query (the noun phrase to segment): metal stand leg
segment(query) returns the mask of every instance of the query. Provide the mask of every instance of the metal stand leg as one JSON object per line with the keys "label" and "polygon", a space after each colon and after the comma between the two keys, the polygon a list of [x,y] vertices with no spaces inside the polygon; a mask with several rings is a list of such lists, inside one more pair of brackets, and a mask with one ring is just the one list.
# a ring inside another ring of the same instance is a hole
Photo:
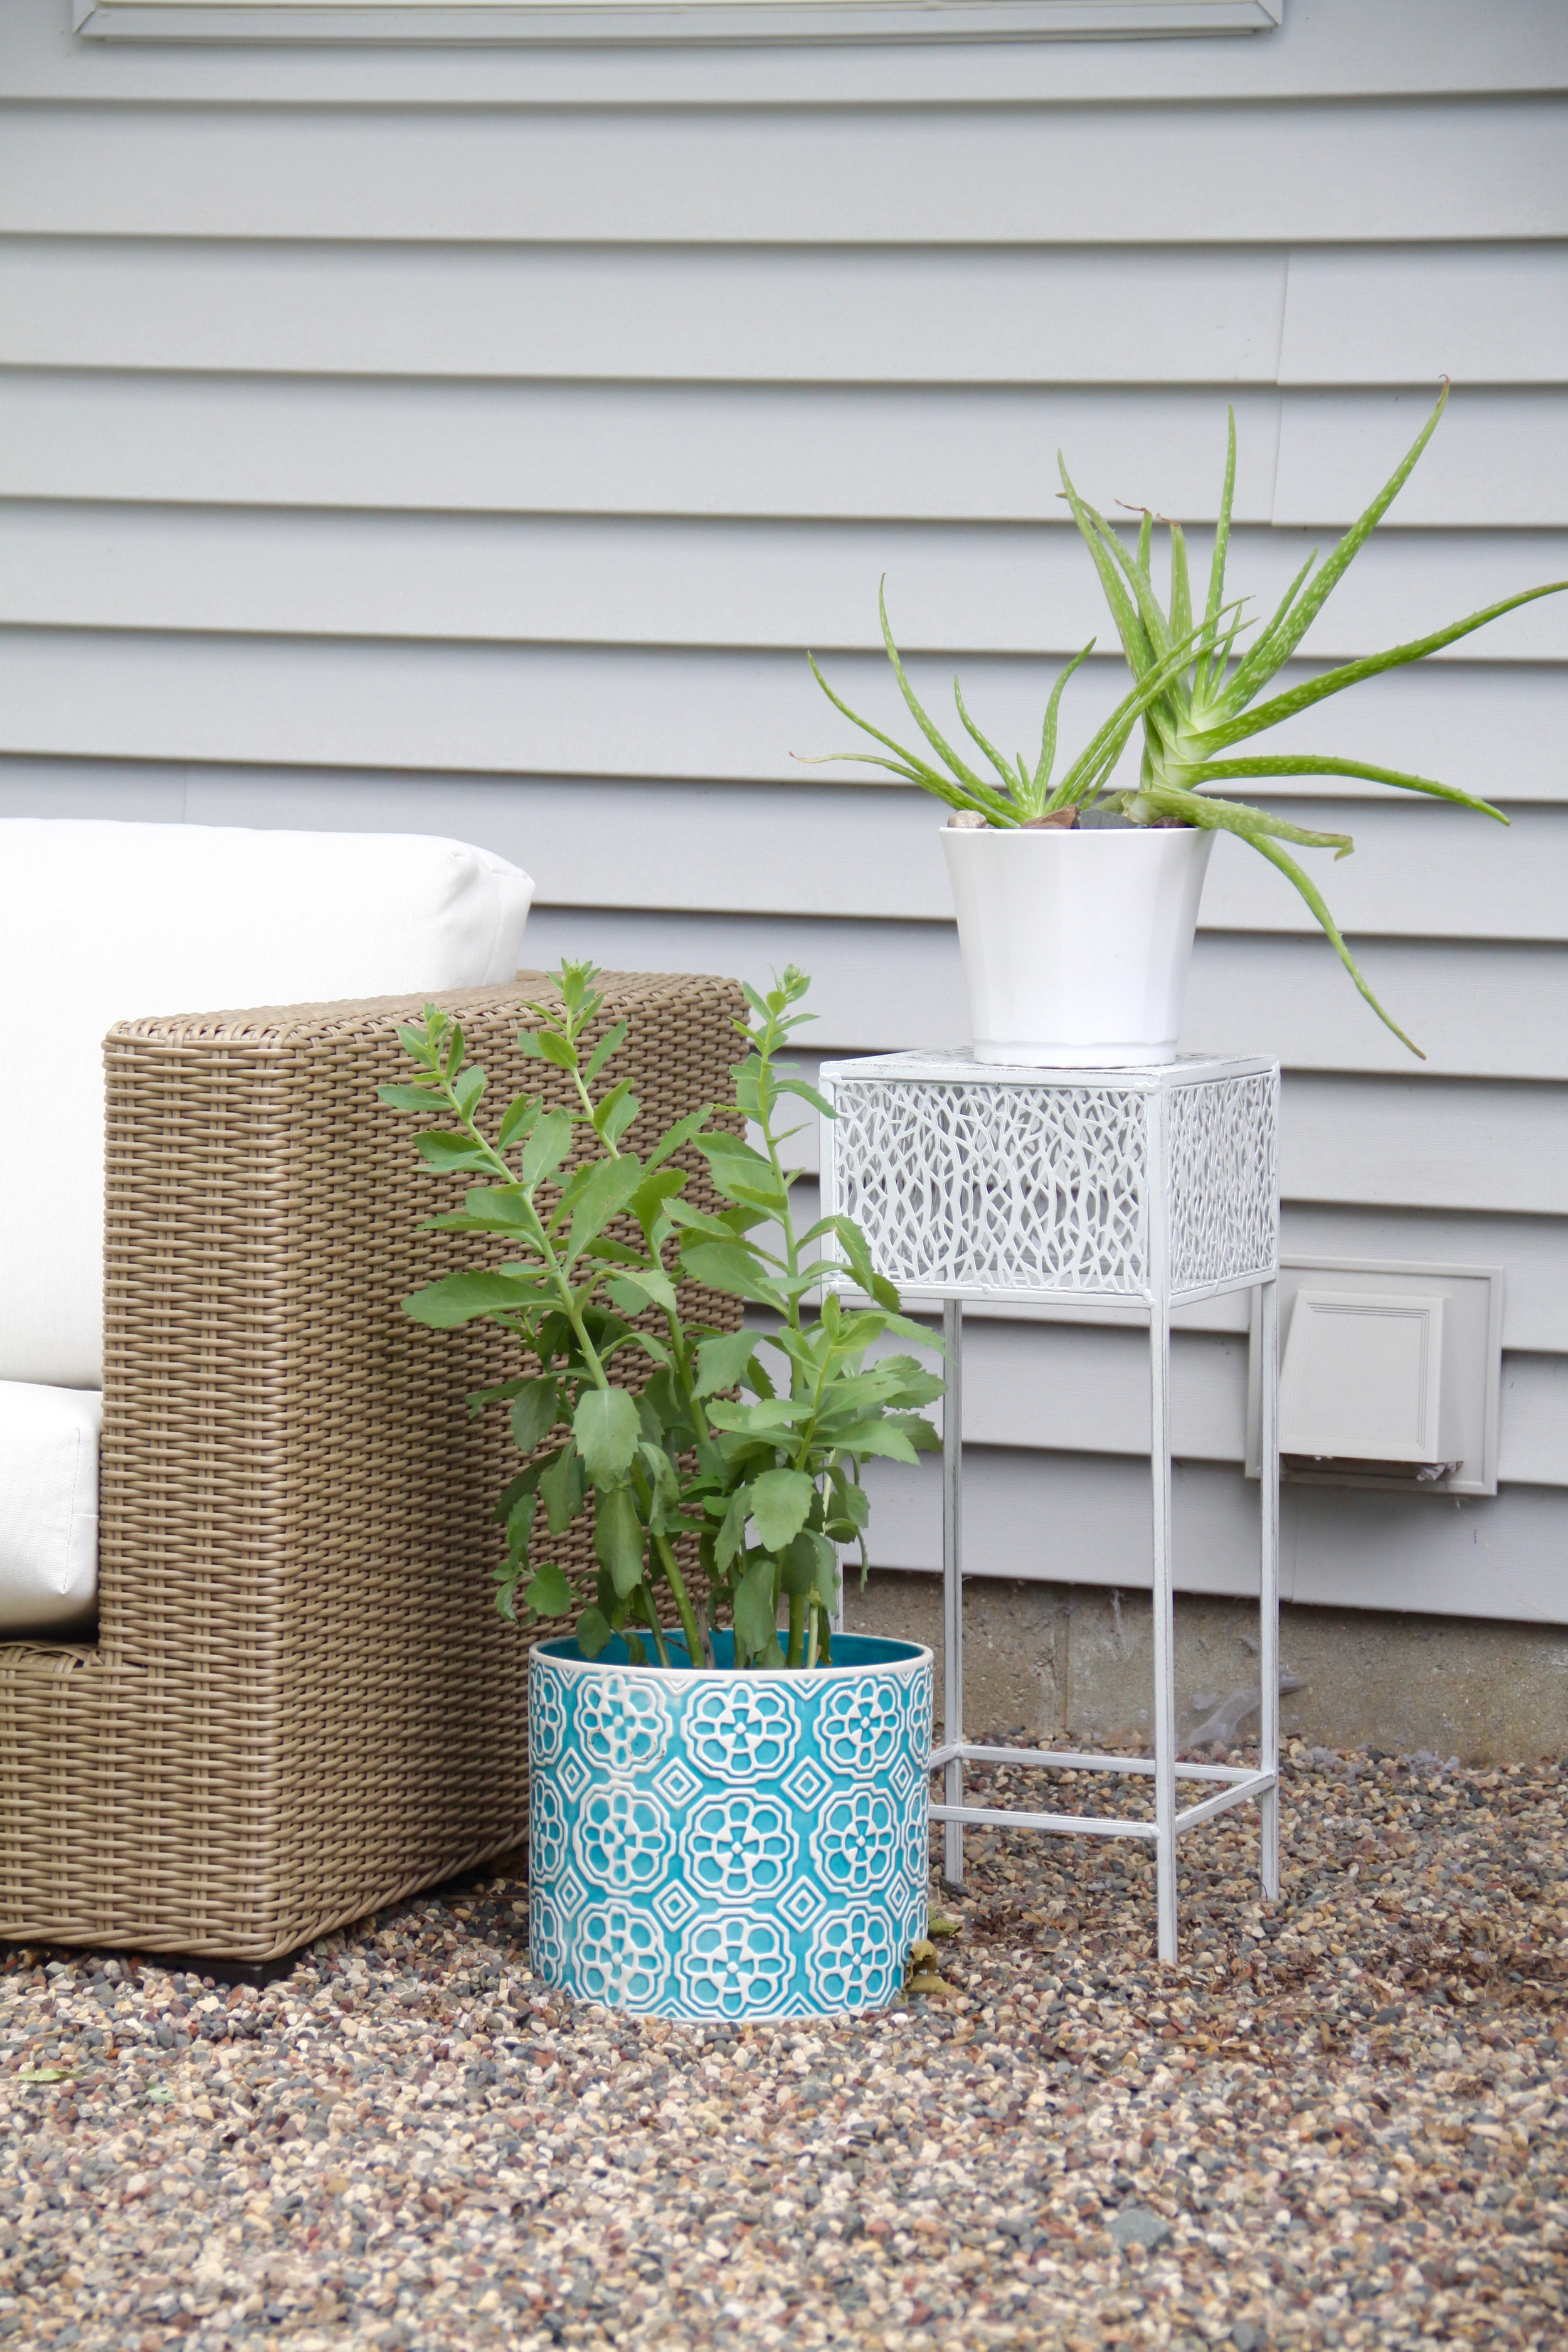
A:
{"label": "metal stand leg", "polygon": [[1173,1660],[1173,1585],[1171,1528],[1170,1341],[1168,1307],[1157,1301],[1151,1308],[1152,1470],[1153,1528],[1152,1620],[1158,1951],[1162,1962],[1173,1962],[1177,1954],[1175,1721]]}
{"label": "metal stand leg", "polygon": [[[946,1351],[946,1391],[943,1408],[943,1525],[944,1746],[961,1743],[963,1738],[962,1502],[963,1394],[963,1302],[947,1301],[943,1309],[943,1337]],[[944,1874],[951,1885],[962,1886],[963,1879],[963,1824],[951,1820],[944,1823]],[[954,1808],[964,1804],[963,1759],[954,1758],[944,1767],[944,1803]]]}
{"label": "metal stand leg", "polygon": [[1270,1279],[1260,1286],[1260,1439],[1259,1460],[1261,1502],[1259,1660],[1261,1770],[1275,1776],[1275,1784],[1259,1797],[1260,1877],[1265,1896],[1277,1901],[1279,1892],[1279,1601],[1278,1308],[1278,1280]]}

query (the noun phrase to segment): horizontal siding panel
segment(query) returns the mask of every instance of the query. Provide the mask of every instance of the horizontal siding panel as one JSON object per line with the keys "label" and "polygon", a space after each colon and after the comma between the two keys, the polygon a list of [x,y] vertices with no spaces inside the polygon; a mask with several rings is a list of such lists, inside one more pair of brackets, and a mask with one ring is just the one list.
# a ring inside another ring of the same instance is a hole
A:
{"label": "horizontal siding panel", "polygon": [[[363,515],[16,501],[7,507],[0,566],[0,623],[30,625],[465,640],[863,648],[878,645],[877,582],[885,573],[894,635],[906,648],[1077,651],[1089,635],[1114,643],[1089,557],[1072,527],[592,518]],[[1485,602],[1568,574],[1568,532],[1383,535],[1364,548],[1303,643],[1318,657],[1353,656],[1445,625]],[[1241,529],[1232,534],[1229,585],[1268,613],[1313,545],[1305,533]],[[1568,660],[1568,594],[1504,615],[1485,632],[1489,662]]]}
{"label": "horizontal siding panel", "polygon": [[1322,0],[1290,11],[1279,31],[1258,38],[906,44],[676,45],[668,47],[489,46],[478,48],[282,45],[236,49],[219,45],[65,43],[45,8],[15,8],[0,56],[0,95],[73,100],[155,100],[432,105],[728,102],[900,103],[966,100],[1240,99],[1560,89],[1568,76],[1568,26],[1549,0],[1491,0],[1483,13],[1464,0]]}
{"label": "horizontal siding panel", "polygon": [[[16,370],[0,376],[0,495],[40,499],[376,510],[1058,520],[1059,490],[1049,453],[1063,448],[1080,490],[1105,509],[1124,494],[1185,520],[1215,520],[1223,477],[1226,401],[1215,391],[733,385],[473,384]],[[1426,418],[1431,392],[1361,394],[1238,391],[1235,520],[1315,527],[1352,521]],[[1384,526],[1568,526],[1568,391],[1462,391]]]}
{"label": "horizontal siding panel", "polygon": [[1568,249],[1561,246],[1489,247],[1405,246],[1367,250],[1310,248],[1291,254],[1279,379],[1286,385],[1415,385],[1448,373],[1460,383],[1533,384],[1568,382]]}
{"label": "horizontal siding panel", "polygon": [[1568,1213],[1568,1092],[1560,1087],[1301,1074],[1288,1078],[1281,1133],[1281,1188],[1287,1200],[1438,1210],[1487,1210],[1559,1218]]}
{"label": "horizontal siding panel", "polygon": [[769,109],[725,113],[473,110],[459,121],[440,110],[183,109],[175,140],[160,108],[10,107],[0,122],[0,227],[24,234],[505,241],[1167,244],[1204,241],[1351,243],[1561,237],[1568,233],[1568,184],[1560,168],[1568,109],[1558,97],[1213,108],[1199,119],[1180,106],[992,111],[957,107],[907,117],[871,110]]}
{"label": "horizontal siding panel", "polygon": [[[1568,1622],[1568,1494],[1540,1486],[1506,1487],[1495,1497],[1454,1499],[1286,1485],[1280,1498],[1281,1597],[1299,1603],[1485,1616],[1551,1623]],[[1152,1580],[1149,1475],[1144,1462],[1129,1459],[975,1448],[965,1450],[963,1506],[966,1572],[972,1575],[1146,1589]],[[1178,1465],[1173,1481],[1174,1577],[1178,1590],[1247,1595],[1258,1593],[1258,1486],[1226,1465]],[[929,1459],[914,1471],[879,1463],[868,1466],[871,1557],[878,1568],[941,1569],[941,1465]]]}
{"label": "horizontal siding panel", "polygon": [[[559,908],[546,903],[534,917],[535,953],[548,940],[551,957],[585,954],[616,968],[731,971],[759,985],[790,960],[814,973],[823,1033],[851,1050],[960,1045],[969,1036],[956,933],[951,926],[884,923],[874,928],[808,918],[686,916]],[[1433,1075],[1503,1075],[1538,1079],[1568,1078],[1568,1028],[1561,1015],[1568,959],[1557,949],[1358,942],[1358,959],[1384,1003],[1415,1026]],[[1293,1070],[1403,1073],[1412,1059],[1363,1003],[1325,942],[1207,935],[1196,943],[1189,988],[1183,1050],[1279,1054]]]}
{"label": "horizontal siding panel", "polygon": [[1508,1356],[1503,1360],[1500,1436],[1500,1480],[1568,1487],[1568,1358],[1559,1354]]}
{"label": "horizontal siding panel", "polygon": [[[0,761],[0,814],[187,818],[194,822],[332,831],[437,831],[487,845],[547,879],[551,902],[608,908],[946,921],[952,910],[936,804],[916,793],[810,782],[784,786],[351,775],[310,771],[182,769],[16,759]],[[1333,907],[1353,932],[1385,936],[1562,941],[1568,938],[1568,811],[1520,808],[1508,830],[1426,802],[1401,806],[1269,803],[1309,822],[1354,827],[1357,855],[1329,868]],[[1217,842],[1202,906],[1204,929],[1317,935],[1298,895],[1251,851],[1223,837]]]}
{"label": "horizontal siding panel", "polygon": [[1291,1255],[1377,1260],[1390,1264],[1440,1264],[1454,1266],[1502,1266],[1505,1270],[1502,1342],[1505,1350],[1568,1355],[1568,1257],[1562,1224],[1548,1217],[1461,1216],[1431,1212],[1288,1202],[1282,1218],[1282,1246]]}
{"label": "horizontal siding panel", "polygon": [[[295,806],[335,767],[344,792],[398,793],[416,808],[426,776],[631,777],[710,781],[851,782],[869,791],[904,791],[871,769],[804,767],[790,755],[838,750],[855,739],[821,697],[800,650],[395,644],[0,629],[0,741],[9,752],[128,761],[244,762],[261,772],[303,769],[287,787]],[[1342,753],[1429,774],[1509,803],[1568,803],[1568,667],[1439,662],[1385,675],[1278,731],[1276,750]],[[962,664],[970,707],[997,740],[1035,748],[1054,661],[965,654]],[[832,657],[835,686],[850,704],[893,731],[904,717],[883,655],[841,651]],[[1063,756],[1085,742],[1125,684],[1120,659],[1097,656],[1076,677],[1064,708]],[[934,710],[949,705],[952,664],[912,659],[911,675]],[[1293,779],[1295,796],[1342,800],[1359,788],[1342,780]],[[1278,679],[1282,691],[1315,673],[1313,665],[1290,664]],[[1406,801],[1371,784],[1360,788],[1368,799]]]}
{"label": "horizontal siding panel", "polygon": [[[32,499],[131,500],[201,505],[524,513],[1059,520],[1053,452],[1062,446],[1087,497],[1109,504],[1136,450],[1137,479],[1158,484],[1166,510],[1214,514],[1224,461],[1226,398],[1213,392],[1035,391],[943,388],[383,383],[17,371],[0,378],[0,494]],[[1242,446],[1235,512],[1238,520],[1268,522],[1278,460],[1279,394],[1237,394]],[[1549,445],[1540,456],[1544,480],[1555,459]],[[1568,524],[1568,475],[1557,520]]]}
{"label": "horizontal siding panel", "polygon": [[[964,1349],[964,1444],[1098,1454],[1145,1454],[1150,1444],[1149,1345],[1142,1329],[976,1318],[967,1324]],[[1173,1333],[1172,1354],[1173,1451],[1183,1459],[1239,1464],[1245,1462],[1248,1348],[1244,1335],[1189,1330]],[[1559,1355],[1510,1355],[1503,1363],[1498,1475],[1503,1483],[1568,1486],[1568,1358]]]}
{"label": "horizontal siding panel", "polygon": [[[191,816],[212,822],[342,830],[437,828],[472,838],[535,871],[548,902],[610,908],[948,921],[953,909],[940,839],[943,810],[923,793],[818,782],[780,784],[380,780],[271,772],[204,771],[188,780]],[[1328,869],[1333,906],[1342,923],[1364,935],[1568,941],[1568,810],[1521,809],[1509,827],[1439,804],[1269,803],[1308,824],[1353,829],[1357,853]],[[1204,929],[1318,935],[1312,918],[1289,883],[1240,842],[1219,839],[1205,888]],[[1323,857],[1303,852],[1307,865],[1320,871]]]}
{"label": "horizontal siding panel", "polygon": [[[1381,529],[1445,526],[1539,528],[1554,524],[1568,507],[1568,393],[1562,388],[1487,390],[1460,382],[1437,429]],[[1420,430],[1434,404],[1435,380],[1405,392],[1283,393],[1272,519],[1277,525],[1334,526],[1350,522],[1364,509]],[[1552,294],[1568,300],[1568,280]],[[1447,372],[1460,374],[1458,356]]]}
{"label": "horizontal siding panel", "polygon": [[968,250],[581,247],[391,247],[195,241],[183,232],[152,245],[104,237],[0,239],[0,361],[20,365],[470,379],[820,383],[1273,383],[1277,375],[1288,258],[1270,250]]}

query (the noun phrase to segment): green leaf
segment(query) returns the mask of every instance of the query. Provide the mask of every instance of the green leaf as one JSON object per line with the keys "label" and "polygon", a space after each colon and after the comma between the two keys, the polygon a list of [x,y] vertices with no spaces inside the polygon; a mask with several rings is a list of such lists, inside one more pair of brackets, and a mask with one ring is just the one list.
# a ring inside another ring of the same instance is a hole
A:
{"label": "green leaf", "polygon": [[572,1122],[563,1111],[552,1111],[541,1119],[531,1133],[521,1164],[521,1181],[530,1189],[549,1178],[564,1159],[572,1142]]}
{"label": "green leaf", "polygon": [[736,1587],[733,1603],[733,1624],[737,1643],[748,1655],[772,1664],[778,1652],[776,1615],[772,1562],[764,1559],[750,1567]]}
{"label": "green leaf", "polygon": [[584,1084],[591,1087],[613,1054],[617,1051],[628,1034],[628,1024],[623,1020],[613,1025],[595,1046],[583,1071]]}
{"label": "green leaf", "polygon": [[[1199,742],[1205,756],[1272,727],[1353,684],[1394,667],[1415,662],[1472,633],[1507,613],[1539,599],[1568,590],[1568,581],[1559,581],[1505,598],[1421,639],[1410,641],[1341,666],[1203,731]],[[1234,692],[1234,679],[1226,698]]]}
{"label": "green leaf", "polygon": [[710,1105],[692,1113],[668,1129],[645,1160],[645,1167],[650,1172],[660,1167],[677,1152],[683,1149],[701,1132],[711,1114]]}
{"label": "green leaf", "polygon": [[545,1505],[549,1529],[552,1535],[563,1534],[582,1511],[584,1496],[584,1469],[574,1444],[569,1443],[541,1475],[538,1490]]}
{"label": "green leaf", "polygon": [[640,1108],[639,1101],[630,1091],[630,1079],[620,1082],[595,1108],[593,1123],[596,1130],[613,1151],[622,1136],[634,1122]]}
{"label": "green leaf", "polygon": [[628,1316],[635,1316],[653,1305],[671,1314],[677,1313],[678,1302],[675,1287],[661,1269],[651,1267],[625,1272],[606,1285],[608,1294],[618,1309]]}
{"label": "green leaf", "polygon": [[494,1173],[494,1162],[487,1150],[463,1136],[437,1130],[421,1134],[416,1139],[416,1148],[427,1166],[440,1174],[474,1171]]}
{"label": "green leaf", "polygon": [[562,1034],[550,1028],[543,1028],[536,1034],[539,1053],[544,1060],[565,1071],[576,1069],[578,1059],[576,1050]]}
{"label": "green leaf", "polygon": [[750,1515],[751,1488],[749,1485],[741,1487],[731,1498],[715,1540],[715,1568],[717,1574],[722,1577],[742,1547],[745,1525]]}
{"label": "green leaf", "polygon": [[614,1637],[612,1628],[605,1618],[596,1607],[590,1607],[579,1616],[576,1630],[577,1646],[582,1656],[587,1660],[597,1657]]}
{"label": "green leaf", "polygon": [[582,1394],[574,1417],[574,1435],[588,1478],[597,1487],[608,1486],[625,1476],[636,1452],[640,1433],[636,1400],[626,1390],[589,1388]]}
{"label": "green leaf", "polygon": [[402,1311],[411,1321],[434,1328],[453,1328],[487,1315],[521,1309],[549,1295],[548,1286],[535,1275],[511,1274],[497,1270],[450,1274],[402,1301]]}
{"label": "green leaf", "polygon": [[459,1116],[471,1122],[475,1111],[485,1091],[486,1076],[482,1067],[472,1066],[461,1072],[453,1083],[452,1092]]}
{"label": "green leaf", "polygon": [[777,1283],[772,1279],[752,1253],[741,1241],[723,1243],[703,1239],[683,1244],[682,1262],[687,1271],[697,1280],[725,1294],[771,1307],[782,1314],[784,1310],[784,1297]]}
{"label": "green leaf", "polygon": [[538,1097],[520,1095],[511,1103],[503,1116],[497,1136],[497,1149],[504,1152],[527,1136],[537,1121],[542,1107]]}
{"label": "green leaf", "polygon": [[858,1455],[878,1455],[915,1465],[918,1459],[915,1446],[905,1430],[889,1419],[875,1419],[854,1423],[848,1430],[835,1433],[833,1443],[837,1450]]}
{"label": "green leaf", "polygon": [[558,1565],[550,1562],[540,1569],[525,1589],[525,1600],[535,1614],[543,1619],[563,1616],[571,1608],[574,1596],[570,1583]]}
{"label": "green leaf", "polygon": [[1213,782],[1254,781],[1305,775],[1342,775],[1372,781],[1462,804],[1507,824],[1510,822],[1504,812],[1483,799],[1430,779],[1352,760],[1296,755],[1288,757],[1258,756],[1236,761],[1204,761],[1189,777],[1190,783],[1205,787]]}
{"label": "green leaf", "polygon": [[558,1416],[558,1382],[553,1379],[540,1378],[527,1382],[512,1403],[510,1418],[515,1441],[522,1453],[531,1454],[543,1442],[556,1423]]}
{"label": "green leaf", "polygon": [[1282,850],[1265,838],[1253,838],[1252,845],[1289,877],[1311,909],[1360,992],[1384,1024],[1417,1058],[1426,1059],[1425,1054],[1392,1020],[1372,992],[1354,961],[1323,898],[1304,871]]}
{"label": "green leaf", "polygon": [[1032,816],[1040,814],[1046,806],[1051,773],[1054,767],[1058,738],[1059,706],[1067,682],[1092,651],[1097,640],[1091,639],[1058,675],[1049,695],[1042,726],[1041,747],[1028,797],[1028,814]]}
{"label": "green leaf", "polygon": [[752,1515],[759,1541],[768,1552],[783,1552],[805,1525],[816,1494],[814,1481],[803,1472],[790,1469],[775,1469],[765,1472],[752,1483]]}
{"label": "green leaf", "polygon": [[444,1097],[438,1086],[432,1082],[424,1084],[382,1085],[375,1089],[379,1099],[390,1108],[427,1116],[439,1112],[444,1108]]}
{"label": "green leaf", "polygon": [[897,1287],[875,1272],[862,1233],[854,1221],[847,1217],[836,1216],[832,1221],[832,1228],[843,1246],[846,1259],[859,1288],[886,1308],[896,1312],[901,1304]]}
{"label": "green leaf", "polygon": [[636,1156],[628,1155],[616,1160],[604,1161],[593,1168],[574,1203],[566,1261],[569,1265],[616,1215],[623,1212],[643,1181],[644,1172]]}
{"label": "green leaf", "polygon": [[683,1171],[665,1168],[646,1175],[626,1204],[627,1210],[636,1219],[651,1244],[655,1229],[667,1203],[679,1194],[688,1180]]}
{"label": "green leaf", "polygon": [[700,1398],[735,1386],[742,1380],[757,1343],[755,1334],[743,1329],[703,1341],[697,1348],[695,1393]]}
{"label": "green leaf", "polygon": [[595,1510],[595,1549],[596,1558],[611,1577],[618,1595],[628,1595],[643,1579],[645,1530],[637,1511],[636,1498],[629,1484],[597,1491]]}
{"label": "green leaf", "polygon": [[1265,635],[1271,639],[1265,655],[1263,640],[1253,648],[1231,683],[1231,693],[1245,696],[1256,691],[1264,675],[1272,675],[1289,658],[1335,586],[1413,470],[1444,413],[1450,388],[1446,380],[1436,406],[1415,440],[1377,495],[1342,540],[1305,591],[1286,621]]}
{"label": "green leaf", "polygon": [[805,1530],[794,1539],[781,1559],[781,1580],[784,1592],[795,1598],[805,1598],[816,1591],[826,1597],[836,1578],[837,1558],[833,1545],[821,1534]]}

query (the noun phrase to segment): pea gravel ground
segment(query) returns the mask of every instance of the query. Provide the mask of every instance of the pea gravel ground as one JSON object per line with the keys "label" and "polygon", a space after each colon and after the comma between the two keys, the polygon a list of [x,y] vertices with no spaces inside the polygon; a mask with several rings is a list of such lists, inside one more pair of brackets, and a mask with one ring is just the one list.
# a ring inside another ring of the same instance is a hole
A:
{"label": "pea gravel ground", "polygon": [[1170,2347],[1568,2347],[1568,1773],[1555,1765],[1487,1773],[1298,1749],[1287,1769],[1285,1897],[1272,1916],[1257,1900],[1252,1834],[1233,1814],[1184,1847],[1184,1964],[1166,1973],[1151,1962],[1152,1880],[1142,1851],[1009,1834],[973,1838],[971,1875],[937,1965],[951,1988],[867,2021],[710,2031],[625,2021],[546,1995],[528,1974],[522,1886],[503,1874],[409,1903],[320,1945],[266,1990],[231,1990],[153,1964],[13,1949],[0,1976],[0,2343],[89,2347],[595,2346]]}

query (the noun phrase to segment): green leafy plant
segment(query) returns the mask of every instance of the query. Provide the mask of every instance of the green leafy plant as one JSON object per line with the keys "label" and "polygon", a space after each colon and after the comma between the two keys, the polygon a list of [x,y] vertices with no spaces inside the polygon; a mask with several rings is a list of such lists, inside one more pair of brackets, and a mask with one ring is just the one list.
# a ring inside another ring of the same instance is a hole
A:
{"label": "green leafy plant", "polygon": [[[538,1095],[519,1095],[487,1135],[479,1123],[486,1074],[467,1060],[462,1027],[437,1007],[399,1034],[417,1075],[378,1092],[392,1108],[432,1120],[416,1144],[432,1171],[478,1176],[460,1212],[430,1219],[431,1229],[500,1235],[512,1252],[497,1268],[450,1273],[403,1302],[414,1321],[440,1329],[491,1319],[513,1334],[529,1367],[469,1398],[470,1412],[506,1408],[524,1464],[496,1506],[507,1541],[497,1601],[504,1617],[560,1618],[574,1605],[571,1583],[549,1550],[593,1498],[598,1591],[576,1621],[579,1649],[594,1657],[619,1633],[635,1662],[713,1666],[712,1624],[729,1617],[738,1667],[828,1664],[839,1587],[838,1547],[863,1546],[868,1511],[859,1468],[872,1455],[911,1463],[938,1440],[917,1409],[942,1393],[943,1381],[907,1353],[867,1360],[888,1332],[929,1347],[931,1335],[900,1317],[898,1294],[874,1270],[858,1226],[836,1216],[796,1234],[777,1119],[787,1097],[832,1110],[777,1055],[807,1015],[795,1010],[810,982],[791,966],[766,996],[746,988],[752,1020],[735,1024],[747,1049],[734,1071],[733,1122],[716,1126],[707,1108],[671,1126],[644,1159],[622,1145],[639,1108],[626,1078],[602,1085],[628,1031],[622,1022],[585,1043],[603,1002],[591,963],[562,964],[559,1004],[531,1003],[519,1047],[567,1075],[569,1101],[549,1109]],[[680,1274],[773,1316],[772,1328],[728,1331],[685,1316],[675,1285]],[[871,1307],[850,1311],[829,1291],[816,1316],[804,1310],[821,1273],[805,1252],[831,1236]],[[713,1213],[688,1201],[679,1152],[700,1153],[724,1207]],[[739,1130],[743,1119],[761,1136],[760,1151]]]}
{"label": "green leafy plant", "polygon": [[[1520,592],[1422,637],[1342,665],[1260,702],[1257,699],[1295,652],[1331,593],[1408,478],[1441,418],[1449,391],[1446,383],[1432,415],[1387,482],[1321,567],[1313,551],[1259,635],[1238,658],[1235,649],[1244,625],[1240,601],[1226,601],[1226,577],[1237,456],[1234,410],[1230,412],[1226,466],[1203,616],[1195,620],[1184,532],[1170,522],[1170,585],[1162,604],[1151,568],[1153,514],[1143,510],[1133,553],[1104,516],[1081,499],[1058,454],[1065,497],[1097,571],[1136,685],[1054,787],[1050,787],[1059,695],[1089,646],[1060,673],[1051,691],[1038,763],[1011,767],[971,722],[954,681],[963,722],[1003,782],[1001,793],[961,761],[928,719],[909,685],[882,607],[883,635],[905,700],[950,773],[945,776],[853,713],[813,670],[838,709],[897,754],[893,761],[850,753],[832,757],[868,758],[997,826],[1066,821],[1095,800],[1135,824],[1178,824],[1234,833],[1280,870],[1299,891],[1369,1005],[1413,1053],[1421,1054],[1373,996],[1317,886],[1280,844],[1331,848],[1341,858],[1355,846],[1349,835],[1312,830],[1215,792],[1234,782],[1326,775],[1363,779],[1457,803],[1507,824],[1503,812],[1455,786],[1360,760],[1311,754],[1271,755],[1236,748],[1363,679],[1424,658],[1525,604],[1568,588],[1563,581]],[[1122,750],[1140,720],[1144,738],[1138,785],[1112,793],[1104,789]]]}

